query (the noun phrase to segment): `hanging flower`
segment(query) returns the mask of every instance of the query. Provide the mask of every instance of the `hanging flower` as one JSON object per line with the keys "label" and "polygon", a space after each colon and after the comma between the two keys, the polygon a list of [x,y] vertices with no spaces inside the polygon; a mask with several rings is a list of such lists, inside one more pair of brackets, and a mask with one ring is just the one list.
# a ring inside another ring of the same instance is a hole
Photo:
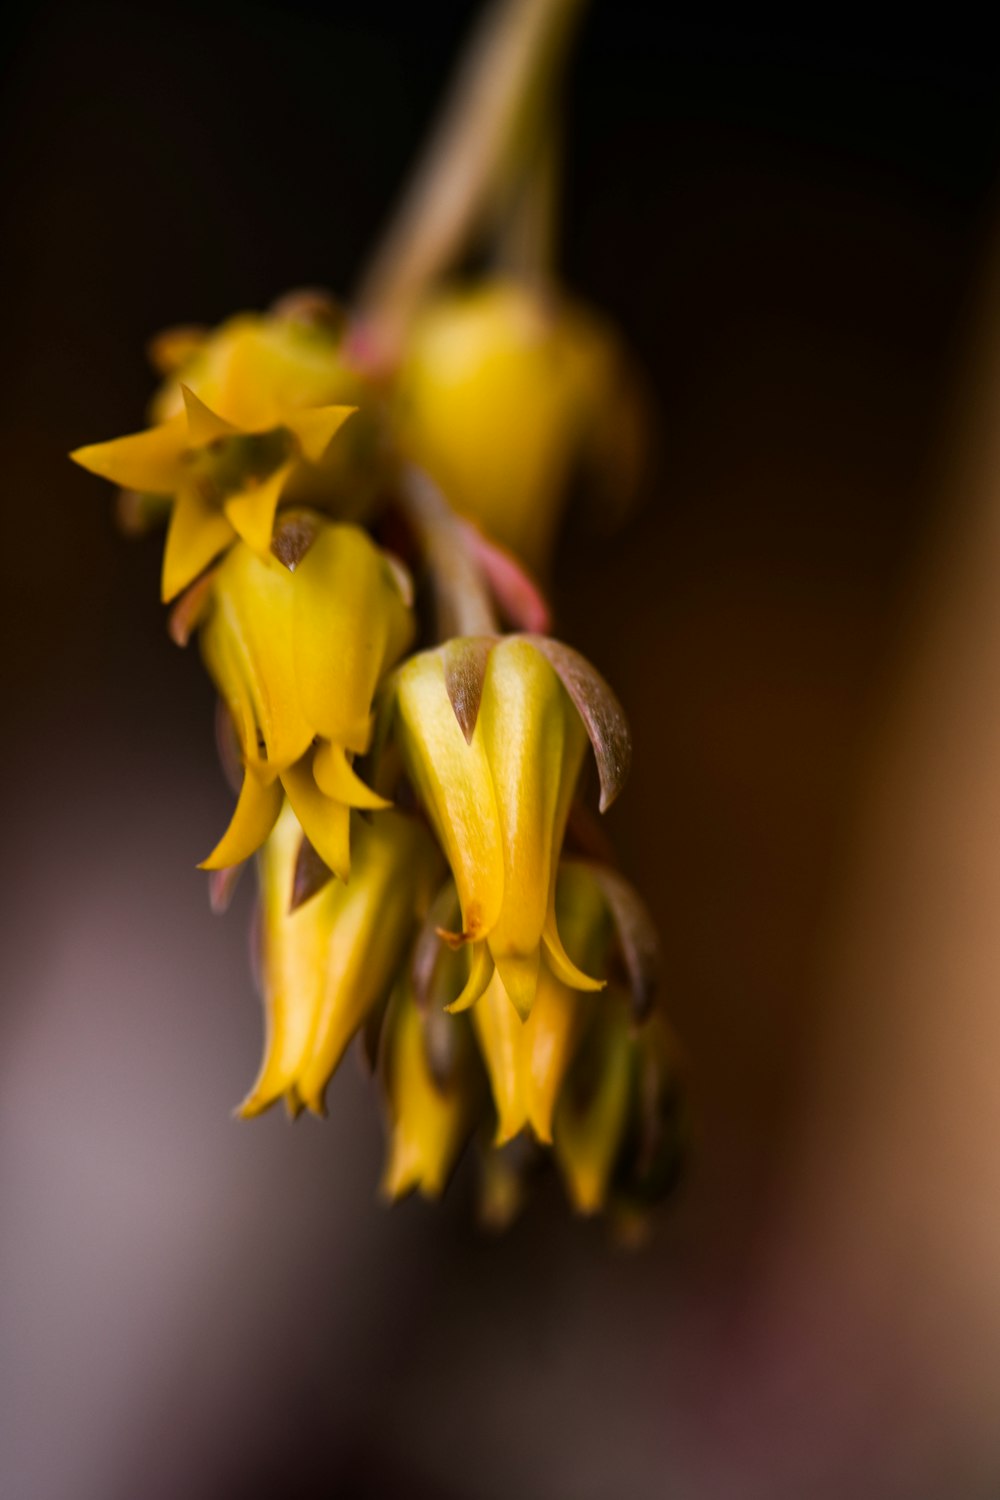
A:
{"label": "hanging flower", "polygon": [[130,436],[77,449],[71,456],[81,466],[129,491],[164,498],[170,505],[162,574],[162,597],[166,602],[177,595],[238,537],[261,556],[267,555],[278,503],[323,459],[330,442],[356,407],[343,403],[344,367],[333,342],[307,337],[291,319],[236,318],[203,341],[189,331],[163,341],[161,359],[183,372],[171,380],[154,403],[155,426]]}
{"label": "hanging flower", "polygon": [[276,543],[293,568],[271,555],[262,558],[242,542],[232,547],[211,581],[200,637],[204,660],[235,725],[245,770],[243,786],[229,829],[202,866],[210,870],[232,866],[249,857],[268,835],[286,796],[310,842],[331,871],[346,880],[350,869],[349,808],[384,808],[388,803],[363,783],[352,767],[352,758],[369,748],[372,703],[381,680],[405,649],[413,632],[411,613],[401,591],[399,574],[360,528],[334,524],[307,513],[291,513]]}
{"label": "hanging flower", "polygon": [[554,902],[559,851],[589,731],[602,775],[602,807],[614,799],[627,771],[629,741],[622,711],[605,683],[579,655],[544,638],[512,636],[499,640],[465,640],[413,657],[398,671],[395,689],[399,742],[405,765],[450,862],[461,906],[462,930],[450,940],[472,946],[470,977],[454,1008],[465,1008],[484,994],[496,968],[508,998],[523,1017],[530,1012],[537,987],[542,950],[552,971],[572,988],[595,989],[601,986],[572,963],[560,941]]}
{"label": "hanging flower", "polygon": [[636,486],[644,455],[643,417],[634,377],[612,330],[598,316],[560,297],[547,297],[514,280],[496,279],[431,297],[410,332],[400,377],[397,407],[400,445],[412,460],[430,473],[454,507],[537,570],[546,570],[572,475],[588,463],[615,493],[624,496]]}
{"label": "hanging flower", "polygon": [[440,858],[424,828],[414,819],[388,811],[368,822],[358,818],[354,831],[354,863],[350,883],[330,882],[303,904],[290,911],[290,899],[302,835],[292,810],[284,809],[261,855],[262,929],[261,968],[267,1026],[264,1057],[258,1077],[238,1112],[245,1116],[256,1115],[284,1096],[293,1114],[303,1106],[320,1115],[326,1086],[353,1036],[388,993],[440,867]]}

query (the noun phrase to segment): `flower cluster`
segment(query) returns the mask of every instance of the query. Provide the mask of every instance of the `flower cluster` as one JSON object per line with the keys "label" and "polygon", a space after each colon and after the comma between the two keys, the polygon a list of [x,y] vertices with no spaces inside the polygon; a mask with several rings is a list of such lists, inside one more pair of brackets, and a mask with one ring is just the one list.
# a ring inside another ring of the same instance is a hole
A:
{"label": "flower cluster", "polygon": [[[167,377],[145,432],[78,450],[76,462],[124,488],[132,515],[167,519],[162,588],[178,642],[197,633],[203,661],[220,695],[223,755],[240,779],[230,825],[203,862],[221,906],[243,861],[258,857],[260,969],[266,1018],[264,1061],[239,1113],[252,1117],[282,1099],[290,1113],[323,1112],[326,1087],[353,1036],[361,1034],[383,1097],[389,1138],[384,1191],[440,1194],[470,1137],[486,1151],[520,1140],[550,1151],[579,1211],[648,1200],[672,1175],[678,1146],[675,1048],[653,997],[657,942],[638,896],[607,864],[579,857],[588,840],[568,833],[589,741],[596,759],[602,811],[617,795],[628,772],[629,738],[622,710],[607,684],[579,654],[545,634],[547,609],[522,557],[542,566],[569,472],[592,450],[615,349],[586,318],[527,301],[528,293],[501,283],[430,303],[394,372],[366,367],[331,308],[317,299],[293,299],[266,316],[239,316],[211,334],[187,329],[159,339],[154,352]],[[455,510],[429,475],[456,488]]]}
{"label": "flower cluster", "polygon": [[[267,314],[240,314],[213,331],[187,327],[161,334],[150,351],[162,379],[145,431],[76,450],[76,462],[119,487],[119,517],[131,532],[166,523],[161,585],[175,642],[194,637],[219,696],[219,752],[238,796],[229,825],[204,859],[213,908],[223,910],[241,867],[257,860],[259,964],[266,1023],[263,1064],[238,1112],[251,1117],[282,1100],[290,1114],[322,1113],[329,1080],[356,1035],[383,1097],[388,1139],[384,1193],[440,1195],[468,1141],[477,1141],[483,1220],[503,1224],[519,1204],[528,1167],[552,1159],[576,1210],[611,1208],[631,1228],[674,1178],[682,1134],[677,1051],[656,996],[658,944],[645,906],[612,863],[581,796],[589,745],[596,763],[602,813],[624,786],[631,750],[624,712],[603,678],[575,650],[553,639],[542,589],[572,481],[585,478],[620,512],[634,489],[644,450],[644,404],[632,365],[606,322],[562,295],[549,265],[558,125],[552,102],[576,6],[501,0],[486,15],[427,156],[348,317],[323,292],[290,293]],[[461,288],[445,279],[472,249],[507,270]]]}

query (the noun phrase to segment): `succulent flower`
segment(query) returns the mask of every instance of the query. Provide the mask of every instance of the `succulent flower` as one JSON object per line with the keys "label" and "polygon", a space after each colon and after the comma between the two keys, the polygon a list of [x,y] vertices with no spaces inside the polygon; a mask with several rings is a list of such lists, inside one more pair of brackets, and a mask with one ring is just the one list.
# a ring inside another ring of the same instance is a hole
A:
{"label": "succulent flower", "polygon": [[283,1096],[293,1114],[303,1107],[322,1114],[325,1087],[353,1036],[389,991],[440,866],[440,856],[418,820],[393,812],[384,812],[369,823],[358,818],[354,831],[355,863],[348,883],[333,881],[292,911],[288,907],[302,835],[293,811],[285,807],[261,855],[261,970],[267,1026],[264,1057],[257,1079],[238,1111],[244,1116],[258,1114]]}
{"label": "succulent flower", "polygon": [[[290,1114],[323,1113],[327,1084],[355,1035],[376,1074],[386,1119],[385,1197],[441,1195],[469,1139],[486,1153],[482,1219],[505,1224],[523,1201],[528,1165],[554,1158],[576,1210],[639,1213],[672,1182],[683,1135],[676,1046],[655,997],[659,947],[645,906],[612,865],[573,855],[586,815],[575,802],[589,739],[605,811],[623,787],[631,760],[628,726],[614,693],[584,657],[548,635],[551,617],[541,586],[571,482],[582,469],[623,495],[633,488],[643,451],[642,404],[615,332],[561,293],[550,260],[555,148],[551,94],[576,6],[497,0],[415,185],[346,315],[320,293],[292,293],[264,314],[239,314],[212,331],[189,327],[162,333],[150,351],[162,378],[145,431],[75,451],[76,462],[121,487],[119,518],[135,533],[166,518],[161,597],[172,604],[168,631],[183,646],[197,630],[202,659],[219,694],[219,752],[240,793],[228,829],[206,860],[212,906],[221,911],[243,863],[256,853],[259,899],[255,947],[267,1029],[260,1071],[238,1112],[253,1117],[283,1099]],[[468,252],[482,249],[512,272],[454,292],[442,280]]]}
{"label": "succulent flower", "polygon": [[312,845],[333,872],[346,880],[350,868],[349,808],[382,808],[388,804],[360,780],[351,759],[367,750],[372,731],[371,706],[381,679],[406,648],[413,631],[412,616],[391,564],[361,529],[296,512],[289,517],[278,547],[292,563],[291,569],[269,553],[263,558],[241,541],[231,548],[211,580],[200,635],[203,658],[235,725],[245,770],[243,788],[228,831],[203,864],[209,870],[234,865],[249,857],[270,833],[286,795]]}
{"label": "succulent flower", "polygon": [[78,449],[70,456],[83,467],[129,491],[169,499],[170,511],[162,574],[162,598],[169,602],[239,537],[262,557],[269,549],[276,509],[295,476],[320,462],[336,433],[356,408],[334,401],[332,393],[343,387],[343,368],[332,348],[325,353],[295,334],[295,324],[239,318],[199,345],[189,333],[177,361],[195,385],[173,380],[154,404],[156,425],[139,433]]}
{"label": "succulent flower", "polygon": [[579,656],[540,638],[513,636],[498,640],[461,641],[411,657],[396,675],[395,690],[399,743],[405,766],[450,862],[461,906],[462,929],[450,940],[472,946],[469,979],[453,1008],[464,1009],[486,992],[495,968],[514,1008],[526,1018],[535,998],[543,949],[550,969],[569,986],[590,991],[602,986],[571,962],[560,939],[555,910],[555,886],[558,857],[589,730],[606,776],[604,804],[612,800],[627,770],[627,733],[619,707],[602,680]]}

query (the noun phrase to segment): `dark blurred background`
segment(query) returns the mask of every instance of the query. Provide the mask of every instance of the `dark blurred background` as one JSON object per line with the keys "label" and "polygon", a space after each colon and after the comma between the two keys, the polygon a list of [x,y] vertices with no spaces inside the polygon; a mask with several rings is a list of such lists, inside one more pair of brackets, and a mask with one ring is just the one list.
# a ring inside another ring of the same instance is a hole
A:
{"label": "dark blurred background", "polygon": [[[641,1253],[617,1250],[599,1224],[574,1222],[553,1185],[500,1241],[476,1233],[467,1166],[441,1208],[376,1204],[381,1129],[370,1089],[350,1060],[332,1088],[328,1123],[230,1120],[257,1062],[260,1021],[246,958],[247,891],[225,921],[211,918],[196,863],[225,822],[230,799],[213,757],[211,690],[196,661],[168,643],[157,595],[159,543],[116,534],[109,491],[65,461],[69,448],[140,427],[152,383],[143,345],[159,328],[264,306],[288,287],[320,283],[348,295],[393,205],[475,12],[468,4],[151,4],[33,3],[9,13],[2,109],[3,544],[0,548],[5,797],[0,1084],[0,1494],[13,1500],[247,1500],[322,1495],[454,1500],[996,1495],[1000,1481],[1000,1294],[995,1059],[1000,1018],[977,1032],[978,1084],[958,1066],[946,1092],[927,1088],[942,1035],[929,1026],[925,1052],[907,1044],[903,1003],[869,1045],[838,1029],[841,1010],[878,1011],[879,999],[830,981],[860,809],[941,499],[958,379],[989,254],[1000,151],[1000,61],[947,16],[926,30],[810,11],[781,24],[743,6],[683,12],[634,0],[596,0],[586,17],[570,78],[563,266],[572,289],[615,316],[645,366],[658,407],[660,467],[645,508],[613,541],[571,524],[554,579],[558,625],[616,684],[634,723],[635,772],[610,827],[665,936],[667,1002],[692,1064],[698,1147],[684,1184]],[[865,1167],[878,1131],[895,1132],[878,1172]]]}

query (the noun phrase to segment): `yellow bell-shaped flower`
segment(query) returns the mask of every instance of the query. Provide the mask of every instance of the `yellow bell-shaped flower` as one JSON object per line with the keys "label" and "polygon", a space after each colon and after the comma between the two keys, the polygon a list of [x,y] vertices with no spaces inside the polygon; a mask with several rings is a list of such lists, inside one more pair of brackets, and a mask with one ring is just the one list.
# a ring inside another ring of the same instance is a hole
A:
{"label": "yellow bell-shaped flower", "polygon": [[398,390],[398,434],[404,451],[433,477],[453,506],[536,569],[545,571],[572,473],[590,453],[600,460],[602,447],[615,446],[610,467],[624,488],[634,481],[640,437],[633,408],[624,397],[623,357],[617,340],[605,323],[574,304],[545,298],[517,281],[500,279],[431,299],[410,332]]}
{"label": "yellow bell-shaped flower", "polygon": [[439,853],[419,821],[394,812],[383,812],[368,822],[359,818],[354,829],[354,863],[350,883],[330,882],[298,908],[289,911],[289,901],[302,834],[292,809],[285,807],[261,854],[262,935],[261,965],[267,1030],[264,1057],[257,1080],[239,1110],[244,1117],[257,1114],[284,1096],[294,1114],[301,1106],[322,1114],[324,1091],[350,1040],[393,983],[414,928],[441,868]]}
{"label": "yellow bell-shaped flower", "polygon": [[289,319],[244,317],[232,320],[202,342],[191,334],[172,348],[166,341],[167,359],[180,370],[154,402],[155,425],[144,432],[78,449],[71,455],[78,464],[125,489],[169,499],[170,512],[162,575],[163,600],[175,597],[238,537],[264,557],[270,545],[276,508],[281,500],[302,498],[294,492],[322,460],[332,439],[356,407],[345,403],[345,390],[354,395],[358,382],[348,383],[336,342]]}
{"label": "yellow bell-shaped flower", "polygon": [[485,992],[495,966],[507,995],[522,1016],[528,1015],[536,992],[542,948],[554,972],[571,986],[584,989],[601,988],[570,961],[560,941],[554,905],[557,861],[587,739],[587,725],[553,665],[535,638],[506,637],[484,653],[474,722],[467,716],[463,729],[453,702],[455,683],[448,680],[451,666],[466,645],[473,656],[477,643],[457,643],[412,657],[397,673],[396,692],[399,743],[407,771],[433,824],[451,866],[461,906],[462,930],[452,941],[472,944],[471,976],[455,1008],[465,1008]]}
{"label": "yellow bell-shaped flower", "polygon": [[243,788],[230,827],[203,867],[214,870],[237,864],[256,851],[273,826],[286,795],[316,852],[334,873],[346,880],[349,872],[349,808],[380,808],[388,805],[359,779],[350,760],[369,747],[372,703],[381,680],[408,646],[414,624],[391,564],[361,529],[295,512],[287,526],[309,545],[291,570],[271,554],[262,558],[241,542],[229,551],[213,580],[200,637],[204,659],[236,727],[245,768]]}
{"label": "yellow bell-shaped flower", "polygon": [[600,778],[602,811],[615,799],[628,773],[630,747],[627,725],[620,704],[599,674],[575,651],[543,636],[458,639],[409,659],[395,676],[397,736],[405,767],[436,830],[452,869],[461,909],[462,931],[448,935],[453,943],[472,945],[469,979],[452,1009],[464,1009],[485,992],[495,968],[499,970],[505,991],[522,1018],[529,1014],[537,986],[542,950],[554,974],[572,988],[597,989],[602,985],[582,972],[566,953],[559,934],[554,901],[557,862],[588,735],[594,749]]}

